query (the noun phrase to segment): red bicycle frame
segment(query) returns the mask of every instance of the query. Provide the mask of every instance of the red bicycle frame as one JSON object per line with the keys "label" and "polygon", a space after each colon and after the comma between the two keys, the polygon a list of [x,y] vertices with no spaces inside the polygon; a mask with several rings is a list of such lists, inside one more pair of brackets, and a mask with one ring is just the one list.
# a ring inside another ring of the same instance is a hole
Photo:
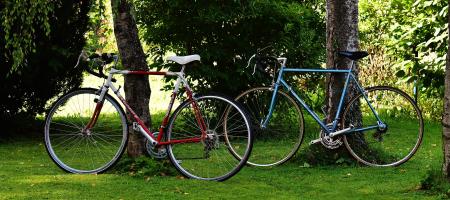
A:
{"label": "red bicycle frame", "polygon": [[[184,77],[184,71],[185,67],[184,64],[180,72],[176,72],[138,71],[121,70],[111,69],[105,82],[100,91],[100,96],[95,109],[94,113],[85,129],[88,130],[92,128],[95,124],[102,108],[104,97],[110,87],[114,93],[123,104],[128,112],[129,111],[137,124],[133,124],[133,128],[138,129],[154,146],[158,146],[171,144],[182,143],[199,142],[206,138],[206,130],[207,128],[197,103],[193,96],[193,93],[186,80]],[[152,75],[173,76],[178,76],[173,92],[172,92],[171,99],[166,113],[159,129],[159,133],[156,139],[152,133],[145,124],[128,104],[124,98],[119,94],[119,89],[115,88],[111,81],[114,74]],[[189,101],[193,101],[193,108],[196,120],[201,130],[201,135],[197,137],[173,140],[162,141],[162,134],[169,121],[170,114],[181,84],[184,86]]]}

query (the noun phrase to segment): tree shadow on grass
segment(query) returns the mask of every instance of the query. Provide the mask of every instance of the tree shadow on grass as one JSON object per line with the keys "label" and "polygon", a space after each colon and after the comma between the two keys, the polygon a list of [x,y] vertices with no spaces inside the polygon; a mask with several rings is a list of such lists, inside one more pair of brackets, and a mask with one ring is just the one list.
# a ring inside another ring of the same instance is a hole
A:
{"label": "tree shadow on grass", "polygon": [[121,159],[113,168],[108,171],[108,173],[118,174],[123,175],[140,178],[147,178],[155,176],[175,176],[180,175],[170,162],[168,159],[162,160],[158,160],[151,158],[143,156],[136,158],[131,158],[125,155]]}
{"label": "tree shadow on grass", "polygon": [[429,171],[428,171],[424,179],[420,182],[420,187],[417,189],[424,191],[429,194],[432,195],[436,195],[443,199],[449,199],[450,197],[450,181],[444,177],[442,171],[440,170],[431,170]]}

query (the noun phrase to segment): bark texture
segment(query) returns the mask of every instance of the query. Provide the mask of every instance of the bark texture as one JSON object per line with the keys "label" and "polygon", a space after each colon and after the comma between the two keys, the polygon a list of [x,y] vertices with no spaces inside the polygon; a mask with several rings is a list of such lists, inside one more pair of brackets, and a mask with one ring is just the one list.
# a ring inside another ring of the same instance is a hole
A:
{"label": "bark texture", "polygon": [[[140,42],[136,23],[131,13],[131,4],[126,0],[112,0],[111,5],[113,9],[114,27],[114,31],[122,63],[126,70],[148,70],[145,53]],[[126,99],[130,106],[145,123],[148,127],[151,124],[149,110],[149,99],[151,93],[148,78],[148,76],[130,75],[126,75],[125,80],[124,87]],[[143,155],[145,152],[145,139],[137,132],[132,129],[132,124],[129,124],[129,137],[127,149],[128,155],[132,157],[137,157]],[[129,119],[133,119],[128,112],[127,113]]]}
{"label": "bark texture", "polygon": [[[445,83],[444,104],[444,109],[442,122],[443,126],[443,151],[444,155],[443,170],[442,170],[445,178],[450,182],[450,47],[447,53],[447,57],[445,73]],[[450,17],[449,15],[448,22],[450,25]],[[449,48],[450,46],[450,39],[449,41],[448,46]],[[449,4],[450,4],[450,0],[449,0]],[[449,6],[449,10],[450,12],[450,8]]]}
{"label": "bark texture", "polygon": [[[351,60],[340,58],[336,55],[338,51],[357,51],[359,47],[358,20],[358,0],[327,0],[327,30],[326,34],[327,38],[327,66],[331,69],[348,69],[351,65]],[[327,74],[326,85],[326,91],[325,106],[326,118],[325,120],[327,124],[332,123],[335,118],[346,76],[343,73]],[[343,157],[350,156],[345,148],[331,149],[327,149],[319,143],[310,147],[305,155],[309,164],[335,164],[338,159]],[[361,121],[361,114],[359,106],[355,106],[350,112],[352,116],[346,115],[347,119],[351,120],[355,125]],[[341,112],[343,112],[347,103],[355,94],[355,84],[350,84],[343,107]],[[357,66],[353,72],[357,79],[358,71]]]}
{"label": "bark texture", "polygon": [[[337,56],[337,51],[355,51],[359,50],[358,16],[358,0],[327,0],[327,64],[328,68],[343,69],[347,69],[351,67],[351,61],[348,59],[344,59]],[[327,114],[326,118],[327,123],[331,123],[335,117],[341,96],[341,93],[345,83],[345,74],[341,73],[337,74],[338,73],[327,76],[326,101],[326,106]],[[344,105],[351,99],[355,90],[354,84],[351,84]],[[357,79],[358,72],[358,68],[357,65],[353,73]],[[357,111],[354,115],[358,115]]]}

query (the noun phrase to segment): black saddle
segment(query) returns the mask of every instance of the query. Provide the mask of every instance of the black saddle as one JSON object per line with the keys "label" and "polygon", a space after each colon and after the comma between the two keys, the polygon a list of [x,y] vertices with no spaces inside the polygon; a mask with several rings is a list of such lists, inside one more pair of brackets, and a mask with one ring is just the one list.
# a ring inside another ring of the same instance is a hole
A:
{"label": "black saddle", "polygon": [[340,56],[348,58],[352,60],[358,60],[365,57],[369,55],[368,52],[364,51],[339,51],[338,54]]}

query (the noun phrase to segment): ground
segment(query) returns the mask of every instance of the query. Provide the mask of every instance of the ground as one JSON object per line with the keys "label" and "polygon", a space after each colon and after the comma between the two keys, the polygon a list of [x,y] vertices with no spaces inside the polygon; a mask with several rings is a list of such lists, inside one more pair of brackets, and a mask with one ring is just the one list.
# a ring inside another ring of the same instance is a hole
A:
{"label": "ground", "polygon": [[210,182],[187,179],[177,176],[132,177],[127,175],[108,174],[94,175],[77,175],[65,173],[56,166],[47,155],[41,136],[44,134],[38,132],[3,138],[0,143],[0,199],[148,199],[152,198],[159,199],[440,199],[419,189],[421,180],[423,180],[430,169],[439,169],[442,161],[441,138],[441,130],[439,124],[427,122],[425,128],[425,136],[421,147],[416,155],[409,161],[399,167],[389,168],[373,168],[369,167],[340,165],[336,166],[306,166],[294,161],[277,167],[267,168],[246,167],[235,176],[224,182]]}

